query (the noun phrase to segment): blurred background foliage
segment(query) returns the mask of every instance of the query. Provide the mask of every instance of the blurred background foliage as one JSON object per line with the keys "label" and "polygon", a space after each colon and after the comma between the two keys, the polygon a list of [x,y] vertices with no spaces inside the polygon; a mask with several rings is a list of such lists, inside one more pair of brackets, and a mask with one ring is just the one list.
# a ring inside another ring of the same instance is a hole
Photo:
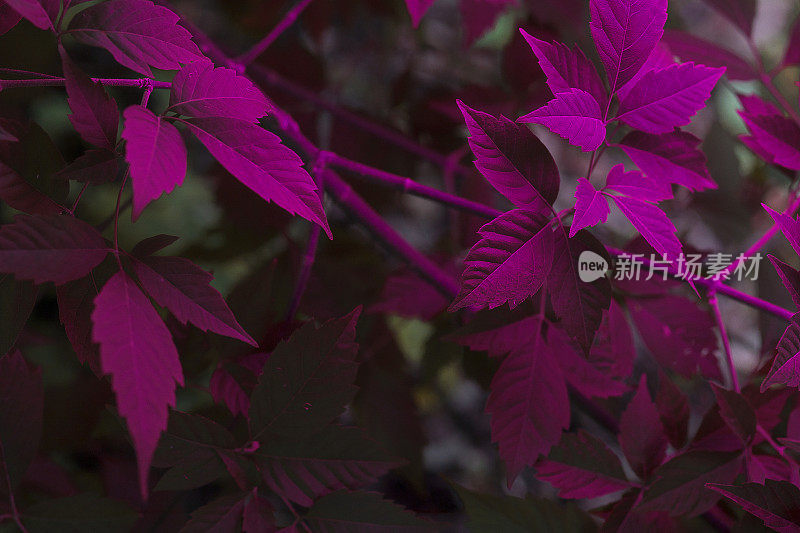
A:
{"label": "blurred background foliage", "polygon": [[[266,203],[229,176],[197,143],[189,143],[189,172],[182,186],[149,206],[134,225],[127,210],[121,218],[120,240],[129,249],[142,238],[165,232],[181,238],[164,253],[188,257],[210,271],[242,324],[267,352],[303,320],[341,316],[361,304],[368,311],[358,326],[363,361],[359,396],[349,416],[410,464],[383,482],[388,495],[421,512],[454,513],[458,505],[446,479],[489,494],[504,491],[503,473],[483,409],[496,362],[451,343],[445,338],[459,326],[456,316],[445,313],[380,312],[386,280],[402,272],[409,292],[428,290],[328,200],[326,204],[335,239],[321,241],[308,290],[295,320],[285,318],[310,225]],[[437,0],[415,31],[402,0],[314,0],[298,21],[257,60],[274,72],[276,81],[264,91],[298,120],[303,130],[320,147],[397,174],[500,207],[507,207],[477,172],[459,177],[330,111],[332,106],[388,128],[466,166],[471,162],[456,98],[477,109],[514,118],[545,103],[550,96],[537,62],[517,30],[518,26],[541,38],[579,44],[590,57],[597,58],[588,33],[588,2],[581,0],[525,0],[502,14],[491,29],[470,47],[465,46],[457,0]],[[43,450],[27,477],[27,497],[104,487],[111,496],[137,503],[133,456],[117,418],[107,406],[111,389],[77,361],[61,329],[53,287],[42,288],[32,318],[19,343],[27,357],[43,367],[46,390]],[[701,137],[718,190],[697,194],[681,194],[668,208],[684,242],[697,249],[739,253],[771,224],[759,203],[783,208],[789,179],[753,156],[735,137],[744,132],[734,92],[758,92],[757,84],[724,81],[689,129]],[[457,274],[461,267],[448,258],[459,255],[474,242],[481,219],[449,210],[431,202],[379,188],[346,174],[353,186],[410,242]],[[278,22],[292,2],[275,0],[184,0],[173,3],[178,10],[233,54],[247,50]],[[210,375],[218,365],[234,364],[246,346],[182,326],[173,320],[169,323],[177,342],[188,384],[179,393],[179,409],[224,416],[207,391]],[[81,141],[67,120],[68,108],[63,87],[0,91],[0,115],[38,123],[69,163],[82,151]],[[755,369],[782,331],[782,325],[735,303],[722,302],[739,367]],[[0,39],[0,66],[60,75],[60,64],[53,36],[24,22]],[[749,49],[732,25],[698,0],[671,0],[668,27],[684,29],[748,57]],[[761,0],[754,35],[769,68],[780,60],[799,6],[792,0]],[[557,209],[570,206],[575,180],[585,170],[588,156],[541,129],[536,130],[558,161],[563,183]],[[118,182],[90,188],[78,207],[78,216],[97,225],[109,224],[118,188]],[[223,489],[217,485],[190,492],[158,495],[164,528]],[[75,60],[95,77],[131,77],[105,52],[66,42]],[[792,304],[765,261],[759,282],[742,288],[787,307]],[[606,242],[625,243],[634,230],[614,216],[601,231]],[[554,496],[553,488],[524,474],[509,492]],[[797,68],[787,69],[776,82],[790,101],[797,101]],[[137,89],[111,88],[121,108],[139,101]],[[578,407],[572,425],[603,433],[603,429]],[[611,149],[596,171],[602,173],[624,159]],[[169,94],[156,90],[150,109],[164,108]],[[603,402],[606,409],[618,413],[626,402],[619,398]],[[692,401],[708,405],[713,400],[698,387]],[[7,223],[14,213],[0,204],[0,222]],[[651,358],[639,357],[639,371],[654,365]],[[787,244],[776,239],[770,251],[779,253]],[[171,72],[158,72],[159,79],[170,80]]]}

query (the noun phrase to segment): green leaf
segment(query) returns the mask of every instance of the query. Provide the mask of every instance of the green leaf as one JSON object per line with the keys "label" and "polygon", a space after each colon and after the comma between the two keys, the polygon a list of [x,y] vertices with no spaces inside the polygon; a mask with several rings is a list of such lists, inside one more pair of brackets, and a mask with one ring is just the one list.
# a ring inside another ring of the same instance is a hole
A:
{"label": "green leaf", "polygon": [[131,509],[123,502],[90,494],[79,495],[44,501],[26,509],[23,514],[22,520],[29,533],[116,533],[130,530],[138,518],[138,514]]}
{"label": "green leaf", "polygon": [[358,369],[356,358],[358,346],[355,342],[355,325],[360,312],[359,308],[342,318],[330,320],[318,328],[309,323],[296,330],[287,341],[280,343],[271,354],[252,394],[249,414],[251,434],[256,441],[265,433],[275,436],[288,436],[296,438],[319,431],[343,412],[346,405],[351,402],[358,389],[353,385]]}
{"label": "green leaf", "polygon": [[474,533],[549,533],[553,532],[566,533],[579,533],[596,531],[597,527],[588,514],[571,504],[562,506],[550,500],[529,498],[523,499],[510,496],[500,497],[476,493],[459,486],[454,485],[469,517],[468,529]]}
{"label": "green leaf", "polygon": [[333,425],[309,438],[300,440],[292,438],[279,439],[275,438],[265,441],[253,455],[267,485],[276,492],[302,505],[308,506],[318,497],[342,489],[357,489],[371,483],[390,470],[404,464],[391,456],[375,443],[366,437],[360,429]]}
{"label": "green leaf", "polygon": [[362,491],[352,492],[343,491],[330,494],[318,500],[302,518],[302,522],[310,531],[319,532],[345,531],[355,533],[383,532],[390,531],[395,532],[434,531],[433,525],[417,517],[413,513],[390,501],[384,500],[379,493]]}

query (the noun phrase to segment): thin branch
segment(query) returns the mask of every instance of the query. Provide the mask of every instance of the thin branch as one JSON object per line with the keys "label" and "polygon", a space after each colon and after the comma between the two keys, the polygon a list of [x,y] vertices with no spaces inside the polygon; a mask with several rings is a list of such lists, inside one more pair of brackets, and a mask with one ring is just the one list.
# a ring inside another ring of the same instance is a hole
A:
{"label": "thin branch", "polygon": [[721,314],[716,293],[713,292],[709,294],[709,302],[714,313],[716,324],[721,336],[728,369],[734,391],[740,394],[741,390],[738,378],[737,371],[734,364],[730,342],[726,327]]}
{"label": "thin branch", "polygon": [[282,20],[259,42],[247,52],[236,59],[236,60],[242,67],[246,67],[254,61],[259,56],[282,34],[291,26],[311,2],[313,0],[300,0],[297,4],[290,9]]}
{"label": "thin branch", "polygon": [[[65,78],[57,77],[49,77],[47,78],[23,79],[0,79],[0,89],[38,87],[65,86]],[[149,78],[118,79],[92,78],[93,81],[105,86],[141,88],[145,88],[149,86],[162,89],[171,87],[171,83],[153,80]]]}

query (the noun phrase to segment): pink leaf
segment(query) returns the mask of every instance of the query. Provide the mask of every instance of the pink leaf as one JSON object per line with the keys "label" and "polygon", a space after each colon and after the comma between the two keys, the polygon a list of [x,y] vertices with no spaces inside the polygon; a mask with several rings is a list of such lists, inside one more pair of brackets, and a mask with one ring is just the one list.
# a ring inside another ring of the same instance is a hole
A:
{"label": "pink leaf", "polygon": [[756,12],[756,0],[703,0],[710,6],[720,14],[732,22],[744,32],[748,37],[752,32],[753,23]]}
{"label": "pink leaf", "polygon": [[127,421],[138,460],[138,469],[141,493],[145,499],[148,488],[147,479],[151,461],[161,433],[167,426],[168,407],[175,407],[175,382],[183,386],[183,377],[178,355],[168,330],[147,298],[124,272],[120,271],[109,280],[95,299],[95,308],[92,314],[93,328],[92,340],[100,345],[101,364],[104,372],[112,376],[112,386],[116,394],[118,411]]}
{"label": "pink leaf", "polygon": [[473,246],[465,260],[465,269],[461,278],[461,290],[449,308],[451,312],[464,307],[477,306],[493,308],[508,302],[512,308],[537,292],[546,278],[551,267],[553,248],[553,231],[546,216],[530,211],[518,209],[506,213],[483,226],[479,231],[481,239]]}
{"label": "pink leaf", "polygon": [[273,201],[288,212],[299,215],[321,226],[331,239],[332,235],[314,181],[302,167],[303,162],[294,152],[281,143],[280,138],[260,127],[240,119],[224,118],[198,118],[185,121],[192,131],[211,153],[232,175],[267,201]]}
{"label": "pink leaf", "polygon": [[664,212],[654,205],[634,198],[613,196],[613,200],[618,207],[658,254],[665,255],[671,259],[677,259],[682,250],[682,246],[675,234],[677,230]]}
{"label": "pink leaf", "polygon": [[634,128],[650,133],[658,134],[670,132],[675,128],[688,124],[693,116],[704,106],[718,80],[724,72],[724,68],[711,68],[689,62],[670,66],[663,69],[651,71],[644,75],[621,102],[617,119]]}
{"label": "pink leaf", "polygon": [[552,448],[548,457],[536,464],[536,476],[539,480],[547,482],[559,489],[559,498],[592,498],[627,489],[631,486],[626,477],[619,459],[603,442],[584,430],[579,430],[577,434],[564,433],[558,445]]}
{"label": "pink leaf", "polygon": [[196,117],[222,117],[237,118],[255,123],[270,111],[271,106],[264,94],[245,77],[237,74],[234,70],[222,67],[215,68],[211,61],[201,60],[188,64],[177,73],[172,82],[169,109],[179,114]]}
{"label": "pink leaf", "polygon": [[606,130],[599,105],[592,95],[580,89],[571,89],[568,91],[556,94],[554,99],[544,106],[518,119],[518,122],[541,124],[560,136],[566,139],[573,145],[581,147],[585,151],[592,151],[598,148],[605,140]]}
{"label": "pink leaf", "polygon": [[781,261],[769,253],[768,257],[776,271],[796,307],[800,307],[800,271]]}
{"label": "pink leaf", "polygon": [[536,56],[540,66],[547,78],[547,83],[553,95],[563,92],[567,92],[572,88],[580,89],[592,95],[602,108],[607,104],[608,98],[604,85],[594,66],[580,49],[576,47],[571,48],[557,41],[550,43],[540,40],[527,33],[524,29],[520,28],[520,32],[527,42]]}
{"label": "pink leaf", "polygon": [[502,116],[496,118],[486,113],[472,109],[459,100],[457,103],[464,117],[470,136],[468,140],[476,159],[475,166],[496,189],[518,207],[533,209],[546,208],[554,202],[558,194],[560,178],[557,166],[550,153],[542,143],[527,127],[518,125]]}
{"label": "pink leaf", "polygon": [[778,212],[772,209],[765,204],[762,204],[786,238],[789,242],[795,252],[800,256],[800,220],[797,219],[785,213]]}
{"label": "pink leaf", "polygon": [[498,443],[500,456],[506,464],[508,486],[510,487],[522,468],[534,464],[540,455],[547,454],[558,441],[562,432],[569,424],[570,412],[566,386],[560,369],[545,346],[541,332],[542,318],[537,321],[535,342],[531,345],[511,353],[506,357],[492,380],[486,410],[491,416],[492,441]]}
{"label": "pink leaf", "polygon": [[665,68],[675,64],[675,59],[673,54],[670,50],[663,42],[658,42],[645,62],[638,72],[628,81],[624,85],[618,89],[616,94],[619,101],[624,100],[630,92],[638,83],[644,75],[652,71]]}
{"label": "pink leaf", "polygon": [[19,279],[29,279],[38,284],[50,281],[58,285],[83,277],[101,262],[109,252],[106,242],[96,229],[84,222],[71,216],[59,215],[42,217],[25,215],[18,215],[12,223],[0,227],[0,272],[12,273]]}
{"label": "pink leaf", "polygon": [[706,486],[741,506],[747,512],[761,519],[767,527],[782,533],[800,533],[800,490],[793,484],[787,481],[778,481],[770,479],[766,479],[763,484],[753,483],[746,483],[738,486],[709,483]]}
{"label": "pink leaf", "polygon": [[667,185],[675,183],[696,191],[718,187],[712,179],[706,165],[706,156],[698,148],[701,141],[691,133],[680,131],[675,131],[657,135],[653,135],[641,132],[631,132],[622,139],[618,146],[632,159],[645,175],[659,183]]}
{"label": "pink leaf", "polygon": [[120,64],[149,77],[153,77],[150,67],[167,70],[174,70],[180,68],[181,63],[188,63],[203,57],[186,29],[177,25],[180,17],[165,7],[155,5],[151,0],[110,0],[92,6],[76,15],[70,24],[68,33],[84,44],[106,48]]}
{"label": "pink leaf", "polygon": [[607,73],[612,94],[637,74],[655,46],[662,36],[664,24],[667,18],[667,0],[590,0],[591,20],[590,29],[597,49]]}
{"label": "pink leaf", "polygon": [[124,111],[125,122],[122,137],[127,141],[125,158],[130,165],[130,171],[133,182],[133,203],[132,216],[134,221],[138,218],[145,207],[164,193],[169,193],[184,180],[187,168],[187,153],[186,148],[178,130],[163,117],[157,116],[143,106],[131,106]]}
{"label": "pink leaf", "polygon": [[60,10],[60,0],[5,0],[5,3],[41,30],[53,29]]}
{"label": "pink leaf", "polygon": [[691,61],[713,67],[725,67],[727,77],[731,80],[751,80],[756,79],[757,75],[753,67],[740,57],[732,52],[703,39],[682,31],[669,29],[665,31],[663,40],[674,54],[685,61]]}
{"label": "pink leaf", "polygon": [[606,222],[610,210],[608,202],[601,192],[596,190],[586,178],[579,178],[577,184],[575,195],[575,210],[570,230],[569,236],[573,237],[579,230]]}
{"label": "pink leaf", "polygon": [[668,199],[673,197],[671,189],[668,183],[663,182],[659,182],[637,171],[626,172],[623,165],[619,164],[612,167],[606,179],[606,186],[604,190],[609,189],[630,197],[641,200],[651,202],[657,202]]}
{"label": "pink leaf", "polygon": [[637,391],[621,417],[619,441],[623,451],[632,468],[640,478],[647,479],[652,471],[659,466],[664,458],[668,442],[657,409],[651,398],[647,388],[646,376],[642,375]]}
{"label": "pink leaf", "polygon": [[190,322],[203,331],[209,331],[241,340],[257,347],[257,344],[238,323],[220,293],[208,284],[214,277],[187,259],[176,257],[161,257],[151,256],[134,261],[133,266],[143,288],[158,304],[170,310],[182,324]]}
{"label": "pink leaf", "polygon": [[421,20],[427,11],[434,2],[436,0],[405,0],[407,8],[411,17],[414,28],[418,27]]}
{"label": "pink leaf", "polygon": [[781,115],[761,114],[755,114],[740,111],[739,113],[751,134],[750,138],[755,146],[751,146],[758,154],[763,156],[767,162],[777,164],[792,170],[800,170],[800,126],[792,120]]}
{"label": "pink leaf", "polygon": [[581,231],[568,240],[564,232],[556,232],[554,244],[554,257],[547,281],[547,290],[555,312],[560,319],[560,326],[587,355],[590,351],[593,341],[602,321],[603,311],[609,308],[611,297],[610,283],[605,276],[588,283],[581,280],[578,271],[578,262],[581,254],[588,251],[607,259],[607,252],[601,243],[586,231]]}
{"label": "pink leaf", "polygon": [[794,315],[779,342],[776,348],[776,354],[771,367],[761,386],[761,391],[764,392],[771,384],[781,384],[791,387],[800,387],[800,315]]}

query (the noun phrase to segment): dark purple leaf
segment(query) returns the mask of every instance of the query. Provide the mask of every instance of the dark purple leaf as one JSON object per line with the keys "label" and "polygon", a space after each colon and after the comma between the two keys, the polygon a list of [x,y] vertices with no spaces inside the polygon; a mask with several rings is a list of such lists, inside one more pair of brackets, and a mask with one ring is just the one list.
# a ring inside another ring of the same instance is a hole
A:
{"label": "dark purple leaf", "polygon": [[23,17],[3,0],[0,0],[0,36],[6,33],[16,26],[19,21]]}
{"label": "dark purple leaf", "polygon": [[93,276],[87,276],[58,286],[56,291],[60,322],[64,326],[65,332],[79,360],[83,363],[89,365],[96,374],[101,375],[101,370],[98,346],[92,342],[92,329],[91,314],[94,307],[94,301],[98,293],[98,289]]}
{"label": "dark purple leaf", "polygon": [[781,384],[791,387],[800,387],[800,372],[797,371],[797,366],[800,359],[800,313],[793,316],[778,344],[776,348],[776,354],[771,367],[761,386],[761,392],[765,391],[771,384]]}
{"label": "dark purple leaf", "polygon": [[796,307],[800,307],[800,271],[779,260],[774,256],[768,253],[768,257],[776,271]]}
{"label": "dark purple leaf", "polygon": [[648,479],[653,470],[661,464],[664,458],[668,441],[657,409],[651,398],[647,387],[646,376],[642,375],[638,388],[634,396],[621,416],[619,441],[627,459],[635,473],[642,479]]}
{"label": "dark purple leaf", "polygon": [[663,371],[659,370],[659,385],[655,401],[657,410],[666,435],[674,448],[679,449],[686,444],[690,411],[687,397],[669,378]]}
{"label": "dark purple leaf", "polygon": [[741,29],[748,37],[752,32],[753,23],[756,13],[756,0],[704,0],[706,3],[720,14],[725,17]]}
{"label": "dark purple leaf", "polygon": [[706,486],[741,506],[746,511],[761,519],[766,526],[783,533],[800,533],[800,489],[790,482],[767,479],[764,484],[752,483],[746,483],[742,485],[726,485],[710,483]]}
{"label": "dark purple leaf", "polygon": [[735,433],[740,437],[745,444],[750,442],[755,433],[757,424],[756,415],[753,409],[742,395],[733,391],[726,390],[713,383],[711,385],[719,407],[720,414],[731,429]]}
{"label": "dark purple leaf", "polygon": [[769,163],[777,164],[792,170],[800,170],[800,127],[795,121],[781,115],[765,114],[754,114],[747,111],[738,111],[751,135],[740,137],[746,144]]}
{"label": "dark purple leaf", "polygon": [[788,214],[776,211],[772,209],[765,204],[762,204],[786,238],[796,253],[800,256],[800,220]]}
{"label": "dark purple leaf", "polygon": [[119,165],[119,157],[115,152],[104,149],[92,149],[86,151],[63,169],[57,173],[58,177],[64,180],[72,180],[95,185],[109,182],[114,180],[117,176]]}
{"label": "dark purple leaf", "polygon": [[13,274],[19,279],[29,279],[38,284],[50,281],[58,285],[83,277],[101,262],[109,252],[106,242],[97,230],[88,224],[72,216],[62,215],[39,217],[18,214],[13,223],[0,227],[0,272]]}
{"label": "dark purple leaf", "polygon": [[314,503],[302,517],[301,522],[308,531],[345,531],[365,533],[387,531],[399,533],[432,531],[436,529],[435,525],[418,518],[414,514],[395,503],[385,499],[378,492],[355,491],[357,492],[340,491],[325,496]]}
{"label": "dark purple leaf", "polygon": [[4,317],[0,324],[0,356],[9,352],[14,345],[27,322],[35,305],[38,294],[38,289],[33,283],[26,281],[18,281],[8,274],[0,274],[0,316]]}
{"label": "dark purple leaf", "polygon": [[136,244],[131,251],[131,255],[139,258],[143,258],[152,255],[176,242],[180,237],[164,234],[160,234],[144,239]]}
{"label": "dark purple leaf", "polygon": [[611,196],[614,202],[627,218],[659,255],[666,256],[672,260],[677,259],[682,251],[682,245],[675,234],[677,230],[664,212],[654,205],[634,198],[617,196]]}
{"label": "dark purple leaf", "polygon": [[44,30],[54,30],[54,24],[57,19],[60,9],[60,0],[4,0],[5,3],[13,9],[20,15],[28,20],[38,28]]}

